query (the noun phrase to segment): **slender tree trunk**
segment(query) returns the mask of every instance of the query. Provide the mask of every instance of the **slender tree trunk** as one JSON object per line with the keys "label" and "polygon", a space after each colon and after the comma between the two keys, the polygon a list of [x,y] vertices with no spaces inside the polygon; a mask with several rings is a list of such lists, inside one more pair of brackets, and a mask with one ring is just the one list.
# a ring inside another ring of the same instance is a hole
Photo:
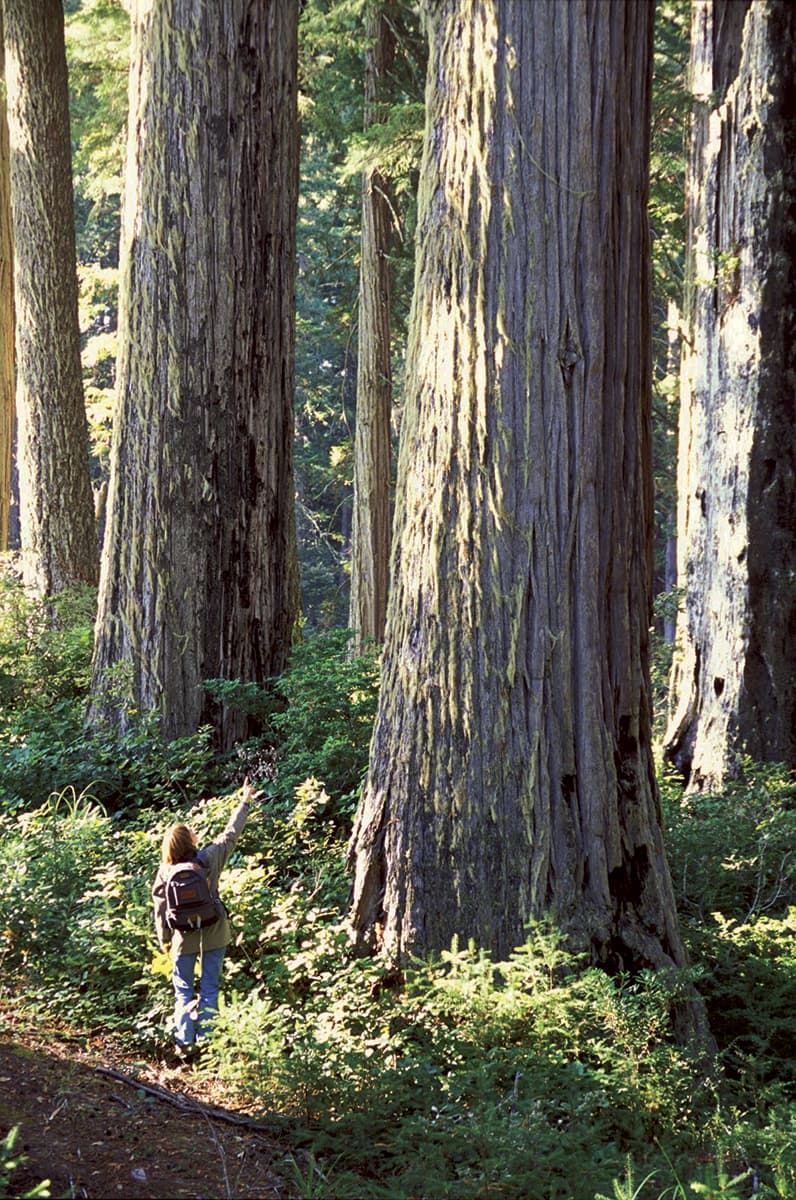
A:
{"label": "slender tree trunk", "polygon": [[725,778],[739,773],[741,755],[796,765],[796,464],[794,382],[796,375],[796,261],[793,214],[796,197],[796,101],[793,84],[796,61],[796,9],[786,0],[697,0],[693,9],[691,79],[695,99],[688,182],[689,257],[686,320],[688,332],[682,362],[679,501],[679,578],[687,598],[678,631],[679,653],[672,676],[672,717],[667,735],[667,752],[683,771],[691,789],[719,789]]}
{"label": "slender tree trunk", "polygon": [[3,9],[0,1],[0,551],[5,551],[8,547],[12,486],[12,455],[15,407],[14,356],[13,236],[11,223],[9,141],[6,96]]}
{"label": "slender tree trunk", "polygon": [[118,388],[96,646],[92,721],[109,716],[125,726],[125,697],[111,694],[120,673],[128,673],[133,705],[161,712],[166,735],[185,735],[210,719],[226,746],[244,731],[242,717],[211,706],[200,684],[209,677],[260,681],[284,668],[295,613],[292,435],[295,221],[297,189],[297,6],[293,0],[222,0],[202,6],[187,0],[142,0],[134,5],[127,178],[121,253]]}
{"label": "slender tree trunk", "polygon": [[652,568],[650,271],[646,220],[653,5],[574,0],[527,4],[501,0],[437,0],[427,5],[430,35],[427,123],[420,191],[415,294],[398,474],[392,577],[381,692],[367,784],[349,848],[355,874],[352,921],[359,942],[395,953],[446,947],[456,933],[504,956],[523,940],[526,920],[548,912],[595,961],[621,970],[681,962],[683,955],[662,839],[651,746],[648,646]]}
{"label": "slender tree trunk", "polygon": [[[391,351],[390,249],[392,219],[387,191],[389,183],[377,170],[368,170],[363,177],[356,427],[354,451],[354,492],[351,567],[350,624],[357,650],[368,639],[383,640],[386,616],[390,547],[391,507],[390,433],[392,400]],[[394,38],[383,0],[370,4],[367,13],[368,48],[366,53],[365,128],[380,119],[378,100],[394,55]]]}
{"label": "slender tree trunk", "polygon": [[[664,589],[668,596],[677,586],[677,544],[676,537],[670,534],[666,539],[665,552],[665,580]],[[673,645],[676,637],[676,621],[674,617],[667,616],[664,622],[664,640],[667,645]]]}
{"label": "slender tree trunk", "polygon": [[[666,510],[664,520],[666,531],[664,558],[664,592],[669,596],[677,586],[676,494],[669,503],[669,491],[667,487],[666,492]],[[667,377],[673,379],[677,377],[681,355],[680,316],[678,305],[669,299],[667,315]],[[667,645],[673,645],[676,635],[676,611],[673,607],[664,620],[664,640]]]}
{"label": "slender tree trunk", "polygon": [[81,369],[67,78],[62,0],[4,0],[5,54],[10,142],[10,170],[15,269],[18,447],[22,547],[25,577],[41,594],[51,594],[80,582],[96,583],[98,562]]}

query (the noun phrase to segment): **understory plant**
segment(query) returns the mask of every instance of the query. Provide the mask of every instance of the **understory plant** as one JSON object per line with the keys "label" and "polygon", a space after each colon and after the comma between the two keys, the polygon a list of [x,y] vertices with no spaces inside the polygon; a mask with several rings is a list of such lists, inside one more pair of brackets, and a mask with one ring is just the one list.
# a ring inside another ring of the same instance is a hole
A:
{"label": "understory plant", "polygon": [[[18,1152],[17,1147],[20,1131],[18,1126],[13,1126],[0,1141],[0,1197],[5,1197],[11,1195],[9,1188],[12,1177],[18,1168],[27,1160],[27,1156]],[[51,1195],[49,1180],[43,1180],[31,1189],[21,1194],[17,1192],[12,1193],[20,1200],[48,1200]]]}
{"label": "understory plant", "polygon": [[739,1144],[726,1146],[717,1081],[669,1035],[673,984],[648,971],[636,980],[618,979],[574,961],[551,924],[529,927],[527,942],[500,964],[472,945],[452,947],[436,959],[415,962],[402,978],[390,977],[382,963],[350,957],[344,926],[308,926],[305,940],[285,962],[276,987],[261,986],[229,996],[217,1027],[211,1065],[255,1112],[290,1113],[299,1124],[306,1147],[329,1180],[328,1190],[315,1193],[337,1197],[485,1196],[490,1194],[564,1200],[589,1200],[621,1178],[628,1164],[646,1174],[650,1195],[662,1195],[676,1177],[699,1182],[706,1164],[746,1167]]}
{"label": "understory plant", "polygon": [[753,1088],[774,1080],[796,1089],[796,780],[793,772],[779,765],[745,762],[742,777],[728,783],[721,794],[683,794],[676,780],[665,776],[662,789],[667,827],[666,838],[683,934],[693,961],[702,964],[701,992],[705,996],[711,1028],[724,1053],[724,1062],[731,1079],[744,1081]]}
{"label": "understory plant", "polygon": [[210,729],[205,726],[190,736],[168,741],[161,735],[157,714],[129,708],[126,730],[102,722],[86,727],[85,712],[90,684],[96,593],[91,587],[78,587],[53,598],[36,597],[9,568],[0,573],[0,808],[5,811],[35,809],[52,794],[89,792],[111,809],[126,809],[188,802],[219,787],[221,777]]}
{"label": "understory plant", "polygon": [[[137,803],[120,806],[117,792],[71,785],[0,802],[0,979],[16,998],[80,1027],[112,1029],[138,1057],[157,1055],[169,1037],[171,964],[155,945],[150,892],[165,828],[185,819],[204,841],[224,828],[239,778],[262,758],[262,800],[254,808],[221,884],[236,934],[226,956],[222,1007],[206,1066],[234,1103],[292,1122],[293,1146],[312,1171],[286,1166],[286,1193],[336,1197],[502,1197],[585,1200],[600,1196],[677,1200],[796,1196],[796,1003],[793,777],[781,768],[752,766],[719,796],[686,796],[673,778],[662,778],[668,852],[692,968],[676,981],[650,973],[612,978],[574,957],[550,922],[529,926],[526,942],[500,964],[477,946],[458,944],[397,974],[380,960],[353,957],[345,921],[349,882],[344,865],[350,812],[365,765],[375,694],[375,660],[349,662],[344,638],[305,647],[281,680],[264,689],[263,731],[223,764],[189,738],[169,762],[151,751],[156,731],[140,727],[141,742],[115,763],[108,733],[108,765],[139,788]],[[705,998],[718,1051],[712,1067],[672,1040],[669,1017],[677,986],[695,983]],[[0,730],[0,766],[15,744],[7,735],[11,720],[57,719],[59,699],[31,676],[9,699]],[[219,787],[198,790],[208,763],[223,773]],[[54,745],[52,779],[74,761]]]}
{"label": "understory plant", "polygon": [[226,680],[210,680],[204,685],[215,698],[244,711],[261,726],[261,731],[235,750],[239,769],[264,780],[275,803],[292,808],[296,790],[310,777],[322,783],[326,799],[322,815],[345,832],[350,826],[365,772],[378,694],[378,649],[374,646],[357,655],[350,654],[350,632],[336,628],[295,646],[285,673],[261,686]]}

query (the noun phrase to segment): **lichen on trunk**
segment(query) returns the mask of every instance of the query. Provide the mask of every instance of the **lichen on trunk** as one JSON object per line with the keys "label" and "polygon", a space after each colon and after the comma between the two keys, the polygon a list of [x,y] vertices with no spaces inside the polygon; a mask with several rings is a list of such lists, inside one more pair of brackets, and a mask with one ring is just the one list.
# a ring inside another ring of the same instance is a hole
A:
{"label": "lichen on trunk", "polygon": [[796,275],[792,213],[796,192],[793,76],[796,65],[796,17],[792,4],[773,0],[740,1],[700,0],[693,8],[691,78],[694,97],[688,182],[689,261],[681,383],[678,566],[686,601],[678,623],[667,751],[693,789],[718,789],[741,769],[742,756],[796,765],[796,587],[791,566],[796,556],[796,463],[793,377],[796,370]]}
{"label": "lichen on trunk", "polygon": [[79,326],[70,135],[63,10],[60,0],[4,0],[5,63],[8,101],[11,201],[14,244],[18,441],[21,540],[25,581],[42,595],[50,595],[79,583],[96,583],[98,566],[97,540],[89,468],[89,442],[83,395]]}
{"label": "lichen on trunk", "polygon": [[415,289],[399,462],[390,596],[381,693],[368,778],[349,849],[354,878],[352,926],[360,946],[380,945],[393,955],[445,948],[456,934],[504,955],[523,940],[527,920],[548,912],[593,959],[617,970],[680,963],[683,956],[663,846],[651,748],[648,654],[651,566],[650,417],[650,299],[646,213],[653,6],[563,0],[529,5],[495,0],[439,0],[426,6],[430,49],[425,146],[420,188]]}
{"label": "lichen on trunk", "polygon": [[212,704],[200,685],[207,677],[261,681],[284,668],[293,627],[295,595],[292,448],[295,217],[297,188],[297,6],[289,0],[262,5],[234,0],[199,6],[186,0],[158,0],[134,5],[128,156],[122,239],[118,387],[95,659],[93,720],[109,716],[124,726],[127,711],[123,698],[109,696],[106,683],[127,670],[134,706],[161,711],[164,733],[182,736],[209,720],[226,746],[245,731],[245,717]]}

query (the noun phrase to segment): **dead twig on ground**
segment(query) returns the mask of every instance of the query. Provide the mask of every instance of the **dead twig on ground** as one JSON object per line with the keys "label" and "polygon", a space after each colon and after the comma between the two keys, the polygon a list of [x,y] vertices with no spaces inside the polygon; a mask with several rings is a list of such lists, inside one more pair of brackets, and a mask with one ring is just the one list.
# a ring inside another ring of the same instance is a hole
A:
{"label": "dead twig on ground", "polygon": [[192,1113],[228,1123],[254,1131],[275,1135],[284,1134],[290,1128],[289,1123],[276,1117],[271,1121],[263,1122],[221,1109],[204,1105],[183,1095],[152,1084],[144,1083],[141,1079],[127,1075],[108,1067],[98,1066],[93,1068],[95,1073],[116,1080],[163,1101],[171,1104],[185,1112]]}

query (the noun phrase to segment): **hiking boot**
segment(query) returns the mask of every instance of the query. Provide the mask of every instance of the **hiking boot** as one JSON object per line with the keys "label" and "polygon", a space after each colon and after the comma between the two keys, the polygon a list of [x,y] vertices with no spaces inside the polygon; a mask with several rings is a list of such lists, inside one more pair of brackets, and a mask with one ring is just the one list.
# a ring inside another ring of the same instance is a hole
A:
{"label": "hiking boot", "polygon": [[175,1043],[175,1053],[178,1064],[189,1064],[197,1060],[201,1053],[201,1048],[194,1043],[190,1044]]}

